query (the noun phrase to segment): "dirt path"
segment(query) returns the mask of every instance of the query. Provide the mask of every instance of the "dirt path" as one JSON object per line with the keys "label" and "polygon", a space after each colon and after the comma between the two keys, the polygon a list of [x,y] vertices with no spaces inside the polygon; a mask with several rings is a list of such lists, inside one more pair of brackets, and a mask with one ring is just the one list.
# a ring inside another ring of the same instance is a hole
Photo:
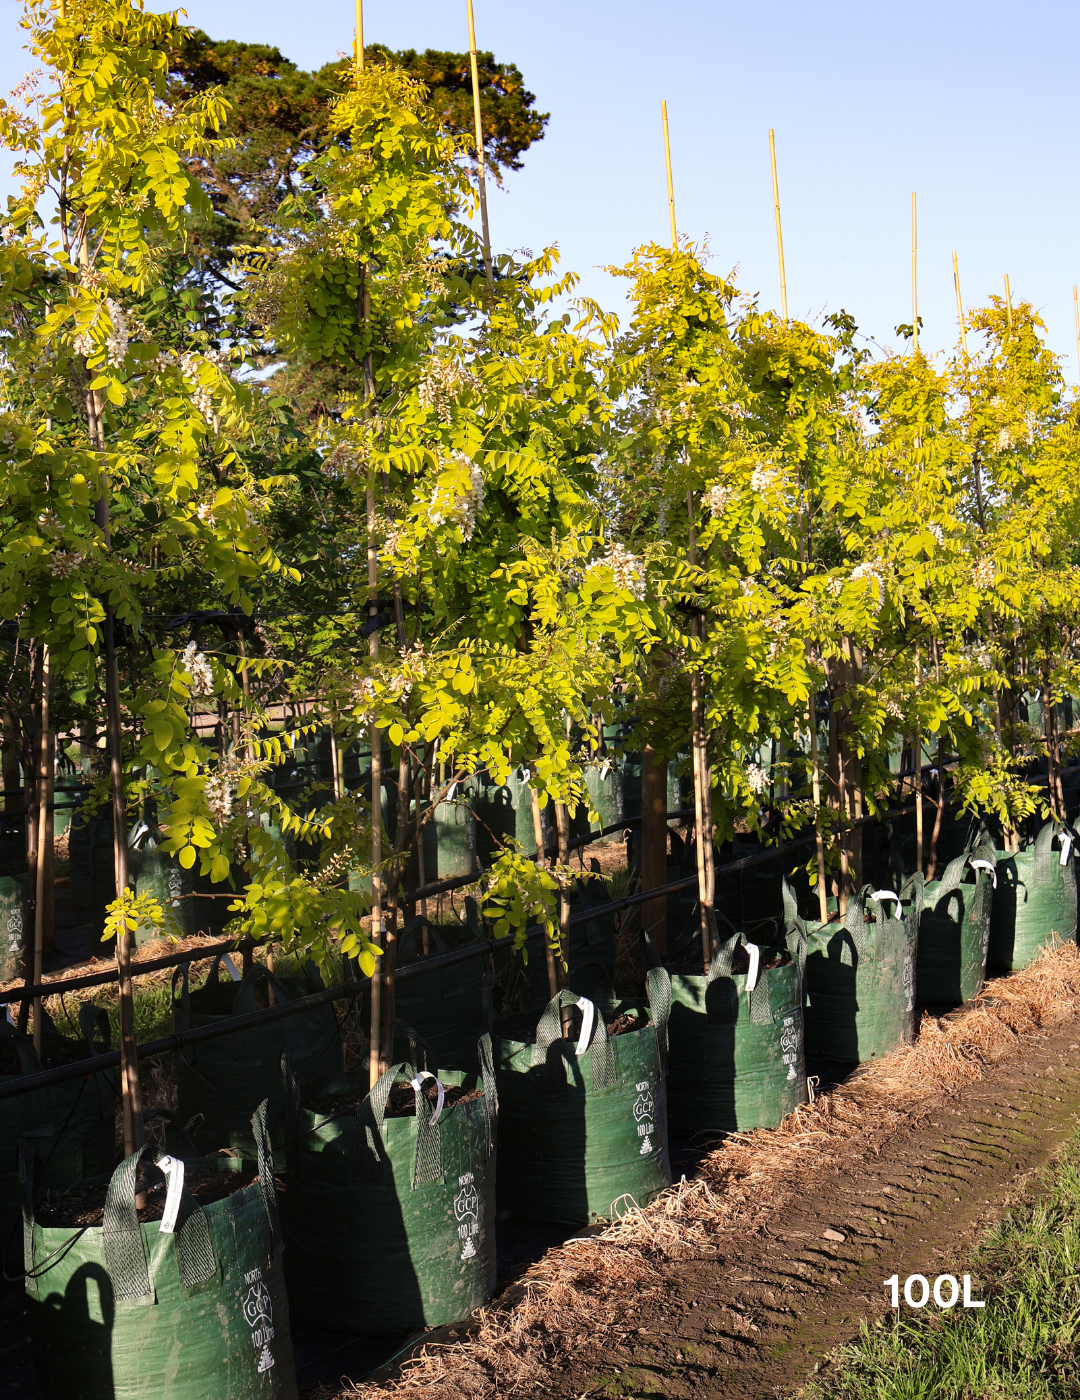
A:
{"label": "dirt path", "polygon": [[[669,1262],[660,1287],[626,1297],[622,1318],[577,1352],[566,1371],[552,1373],[546,1394],[565,1400],[584,1396],[767,1397],[788,1392],[806,1380],[828,1349],[857,1333],[860,1320],[887,1311],[883,1280],[891,1275],[958,1273],[977,1234],[1074,1129],[1080,1106],[1080,1022],[1080,1017],[1035,1039],[976,1082],[924,1105],[924,1113],[909,1130],[893,1136],[877,1156],[822,1175],[815,1188],[747,1227],[737,1225],[721,1232],[719,1255],[706,1260]],[[823,1238],[826,1229],[844,1236],[843,1242]]]}

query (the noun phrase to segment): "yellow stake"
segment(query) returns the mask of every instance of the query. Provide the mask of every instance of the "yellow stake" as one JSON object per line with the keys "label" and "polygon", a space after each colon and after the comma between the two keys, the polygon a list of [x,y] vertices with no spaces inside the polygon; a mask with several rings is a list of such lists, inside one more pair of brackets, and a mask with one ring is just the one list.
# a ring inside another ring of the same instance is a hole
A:
{"label": "yellow stake", "polygon": [[966,332],[960,286],[957,254],[954,250],[952,256],[955,290],[959,322],[961,343],[964,355],[968,355],[966,336]]}
{"label": "yellow stake", "polygon": [[363,0],[356,0],[356,67],[358,73],[362,73],[364,69],[364,47],[363,24]]}
{"label": "yellow stake", "polygon": [[1010,330],[1012,329],[1013,319],[1010,283],[1008,274],[1005,274],[1004,280],[1006,299],[1008,325]]}
{"label": "yellow stake", "polygon": [[913,350],[917,354],[919,350],[919,340],[917,294],[917,210],[916,193],[912,191],[912,278]]}
{"label": "yellow stake", "polygon": [[477,147],[478,181],[481,209],[484,256],[489,302],[489,315],[494,303],[494,284],[490,245],[483,138],[473,6],[472,0],[466,0],[468,22],[475,130]]}
{"label": "yellow stake", "polygon": [[785,323],[788,319],[788,310],[785,267],[777,173],[774,129],[769,129],[769,135],[774,205],[778,252],[781,294],[782,312]]}
{"label": "yellow stake", "polygon": [[1076,328],[1077,349],[1078,357],[1078,375],[1080,375],[1080,303],[1078,303],[1077,288],[1075,283],[1073,287],[1074,309],[1074,313]]}
{"label": "yellow stake", "polygon": [[668,117],[666,101],[662,101],[662,119],[664,140],[667,180],[670,226],[673,251],[677,251],[677,236],[670,145]]}

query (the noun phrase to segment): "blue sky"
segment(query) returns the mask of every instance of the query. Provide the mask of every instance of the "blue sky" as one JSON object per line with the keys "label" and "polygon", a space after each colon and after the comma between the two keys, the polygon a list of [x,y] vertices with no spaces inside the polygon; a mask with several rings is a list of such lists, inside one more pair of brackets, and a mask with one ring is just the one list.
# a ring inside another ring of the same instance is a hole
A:
{"label": "blue sky", "polygon": [[[1044,317],[1070,383],[1078,382],[1071,285],[1079,280],[1076,76],[1080,9],[1047,0],[1019,4],[916,0],[905,5],[765,0],[739,6],[676,0],[660,5],[634,0],[549,0],[542,5],[509,0],[475,0],[478,44],[519,65],[541,108],[552,113],[548,134],[490,202],[493,242],[510,249],[559,243],[564,266],[580,272],[583,291],[618,311],[623,289],[600,269],[627,260],[635,244],[669,239],[659,102],[669,101],[678,230],[710,241],[717,272],[738,266],[741,287],[779,305],[767,129],[776,128],[790,311],[811,318],[843,306],[880,345],[895,345],[893,326],[910,320],[910,195],[919,198],[919,297],[924,349],[951,347],[957,334],[950,253],[958,250],[965,304],[978,305],[1010,275],[1013,298],[1031,300]],[[352,44],[353,9],[329,0],[188,0],[189,20],[216,37],[271,42],[302,66],[316,66]],[[466,48],[465,0],[365,0],[365,35],[394,47]],[[8,90],[25,70],[16,0],[5,0],[0,25],[0,86]]]}

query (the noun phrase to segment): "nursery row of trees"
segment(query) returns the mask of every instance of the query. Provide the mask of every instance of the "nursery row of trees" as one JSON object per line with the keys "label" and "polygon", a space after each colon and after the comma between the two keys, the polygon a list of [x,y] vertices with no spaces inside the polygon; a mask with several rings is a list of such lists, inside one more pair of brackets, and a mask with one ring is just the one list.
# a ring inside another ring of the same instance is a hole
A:
{"label": "nursery row of trees", "polygon": [[[1062,768],[1075,742],[1061,702],[1076,689],[1080,419],[1032,306],[991,303],[966,315],[964,343],[943,359],[909,347],[873,354],[844,312],[817,326],[782,319],[714,270],[704,245],[645,246],[614,271],[628,286],[626,325],[575,293],[553,250],[495,257],[490,284],[475,227],[475,149],[454,56],[368,53],[366,65],[300,76],[277,55],[211,42],[126,0],[31,2],[24,18],[40,74],[0,109],[0,133],[18,156],[23,191],[0,221],[0,618],[4,619],[5,740],[34,792],[48,731],[87,734],[98,803],[113,805],[118,893],[109,931],[167,918],[151,898],[127,888],[124,832],[138,814],[153,811],[179,863],[237,891],[234,928],[322,952],[332,940],[367,972],[392,969],[403,887],[424,821],[471,773],[528,770],[537,828],[551,805],[561,854],[553,874],[508,846],[490,874],[488,908],[500,933],[540,916],[553,929],[571,810],[588,802],[584,776],[616,719],[653,769],[687,754],[719,841],[738,828],[777,836],[817,828],[817,888],[846,898],[862,879],[854,821],[888,804],[927,750],[965,806],[997,815],[1008,832],[1042,803],[1063,814]],[[492,157],[511,167],[544,127],[514,68],[485,64]],[[333,732],[329,788],[285,798],[272,777],[302,735]],[[252,140],[248,118],[275,82],[283,95],[276,135]],[[341,755],[356,741],[371,751],[371,784],[347,787]],[[370,799],[389,770],[397,811],[373,825]],[[382,1036],[392,1021],[392,983],[383,978]],[[1044,758],[1050,785],[1028,780]]]}

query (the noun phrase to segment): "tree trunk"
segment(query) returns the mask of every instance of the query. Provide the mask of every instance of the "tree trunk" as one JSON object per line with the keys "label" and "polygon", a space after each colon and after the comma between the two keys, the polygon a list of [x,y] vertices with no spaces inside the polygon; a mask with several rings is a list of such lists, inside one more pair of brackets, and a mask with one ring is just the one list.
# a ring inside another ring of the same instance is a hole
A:
{"label": "tree trunk", "polygon": [[[658,758],[655,749],[647,745],[642,756],[642,807],[641,886],[643,892],[660,887],[666,882],[668,841],[667,808],[668,764],[666,759]],[[642,904],[642,931],[651,937],[660,955],[664,956],[667,951],[666,896]]]}

